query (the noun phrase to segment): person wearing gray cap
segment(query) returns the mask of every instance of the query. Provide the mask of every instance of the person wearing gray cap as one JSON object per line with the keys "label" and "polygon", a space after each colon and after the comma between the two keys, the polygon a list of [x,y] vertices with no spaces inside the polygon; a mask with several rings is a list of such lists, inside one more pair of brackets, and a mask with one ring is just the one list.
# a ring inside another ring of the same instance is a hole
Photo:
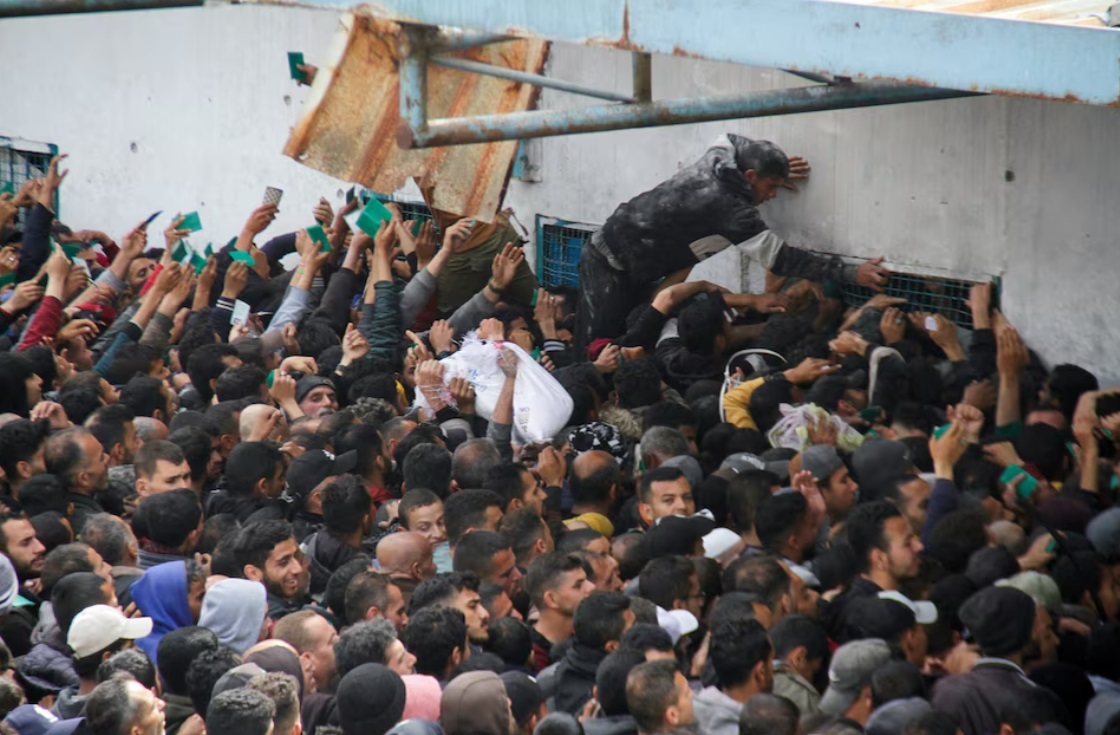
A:
{"label": "person wearing gray cap", "polygon": [[829,685],[820,702],[820,712],[832,719],[813,731],[819,735],[862,735],[867,722],[873,710],[872,693],[872,677],[877,670],[891,659],[890,648],[885,641],[878,639],[863,639],[848,643],[840,647],[833,656],[829,669]]}
{"label": "person wearing gray cap", "polygon": [[965,735],[985,735],[999,731],[1004,714],[1010,712],[1032,712],[1037,723],[1055,722],[1076,729],[1065,706],[1055,693],[1030,681],[1021,667],[1024,660],[1037,652],[1039,639],[1046,633],[1036,622],[1035,603],[1029,595],[1012,587],[989,587],[978,592],[966,600],[959,610],[959,618],[978,646],[981,655],[970,672],[943,677],[934,687],[930,701],[935,710],[947,712],[957,717]]}
{"label": "person wearing gray cap", "polygon": [[810,472],[816,480],[826,504],[826,511],[831,525],[844,519],[859,499],[859,487],[835,448],[830,445],[816,445],[805,449],[800,456],[802,470]]}

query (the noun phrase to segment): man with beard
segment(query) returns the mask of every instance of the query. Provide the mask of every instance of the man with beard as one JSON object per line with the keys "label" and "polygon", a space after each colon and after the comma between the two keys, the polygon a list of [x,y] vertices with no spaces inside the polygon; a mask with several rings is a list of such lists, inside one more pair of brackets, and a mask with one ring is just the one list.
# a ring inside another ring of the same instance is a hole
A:
{"label": "man with beard", "polygon": [[451,607],[463,613],[466,622],[470,643],[480,646],[488,641],[490,616],[482,601],[479,591],[480,582],[474,574],[451,572],[438,574],[417,586],[410,599],[408,614],[410,618],[423,608],[435,606]]}
{"label": "man with beard", "polygon": [[44,563],[46,549],[37,537],[31,523],[24,517],[4,514],[0,514],[0,550],[8,564],[0,567],[0,580],[4,581],[5,588],[14,587],[33,605],[13,605],[9,612],[0,617],[0,636],[16,658],[25,654],[31,649],[31,633],[37,622],[37,596],[25,588],[29,582],[37,585]]}
{"label": "man with beard", "polygon": [[655,735],[659,733],[682,732],[697,732],[691,689],[686,678],[681,674],[674,660],[657,660],[638,665],[628,674],[626,686],[626,699],[628,708],[637,725],[640,735]]}
{"label": "man with beard", "polygon": [[303,414],[313,419],[320,418],[338,410],[338,403],[336,390],[332,381],[328,378],[312,375],[308,375],[299,380],[296,389],[296,401]]}
{"label": "man with beard", "polygon": [[108,470],[106,464],[106,455],[100,443],[90,431],[80,428],[71,428],[55,434],[47,440],[44,451],[44,462],[47,472],[56,476],[68,490],[68,497],[74,506],[71,518],[74,534],[80,534],[88,517],[105,511],[93,495],[108,486]]}
{"label": "man with beard", "polygon": [[706,735],[738,735],[740,715],[744,703],[756,695],[771,692],[773,687],[773,648],[766,631],[757,620],[742,617],[723,620],[711,630],[710,658],[718,678],[718,686],[708,686],[694,696],[695,719]]}
{"label": "man with beard", "polygon": [[309,601],[308,591],[310,580],[308,564],[293,535],[291,525],[285,521],[261,521],[248,524],[239,533],[233,547],[233,552],[237,565],[247,579],[264,583],[268,592],[269,616],[274,621],[300,609]]}

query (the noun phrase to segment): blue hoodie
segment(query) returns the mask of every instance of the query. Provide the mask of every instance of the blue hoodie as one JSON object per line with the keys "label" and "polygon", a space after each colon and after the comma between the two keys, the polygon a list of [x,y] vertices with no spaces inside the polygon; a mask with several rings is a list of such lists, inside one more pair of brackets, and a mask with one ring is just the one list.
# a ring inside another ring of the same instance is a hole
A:
{"label": "blue hoodie", "polygon": [[153,619],[153,632],[148,636],[136,641],[136,645],[146,653],[153,663],[157,663],[157,647],[163,636],[170,631],[195,624],[188,602],[186,564],[183,560],[158,565],[150,568],[131,587],[132,598],[144,615]]}

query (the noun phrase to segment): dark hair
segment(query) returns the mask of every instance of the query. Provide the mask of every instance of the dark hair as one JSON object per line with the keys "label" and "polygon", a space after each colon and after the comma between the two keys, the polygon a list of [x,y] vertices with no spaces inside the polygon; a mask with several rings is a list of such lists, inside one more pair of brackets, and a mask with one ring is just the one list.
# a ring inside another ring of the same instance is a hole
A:
{"label": "dark hair", "polygon": [[66,489],[56,476],[50,474],[39,474],[29,478],[19,487],[19,502],[24,513],[31,518],[45,512],[56,512],[66,516],[70,503]]}
{"label": "dark hair", "polygon": [[113,354],[105,378],[114,385],[124,385],[137,376],[148,376],[153,362],[162,361],[161,356],[157,350],[150,345],[138,342],[127,342],[118,348]]}
{"label": "dark hair", "polygon": [[228,490],[231,494],[246,497],[252,495],[259,480],[271,480],[279,467],[283,467],[283,455],[277,447],[267,442],[241,442],[231,452],[225,466],[225,472]]}
{"label": "dark hair", "polygon": [[300,326],[297,337],[301,355],[308,356],[315,356],[329,348],[341,344],[341,339],[333,326],[329,321],[322,319],[308,319]]}
{"label": "dark hair", "polygon": [[47,511],[31,516],[29,520],[35,532],[35,535],[44,546],[48,552],[60,546],[73,542],[74,538],[71,527],[63,522],[64,518],[63,514],[56,511]]}
{"label": "dark hair", "polygon": [[487,531],[473,530],[461,537],[456,547],[453,560],[453,569],[457,572],[472,572],[482,579],[488,577],[493,570],[493,561],[495,556],[504,550],[511,550],[509,544],[499,534]]}
{"label": "dark hair", "polygon": [[322,494],[322,514],[325,526],[330,531],[338,535],[348,535],[359,529],[371,510],[369,493],[362,479],[353,475],[347,475],[339,478],[325,488]]}
{"label": "dark hair", "polygon": [[184,680],[189,697],[196,712],[205,716],[208,711],[214,686],[222,676],[242,663],[241,657],[232,650],[225,647],[219,647],[215,649],[203,651],[189,663]]}
{"label": "dark hair", "polygon": [[565,531],[556,542],[556,551],[570,552],[583,551],[591,543],[597,540],[604,538],[603,534],[594,529],[589,528],[575,529]]}
{"label": "dark hair", "polygon": [[219,513],[207,517],[203,526],[203,532],[195,551],[199,553],[213,554],[217,549],[220,542],[226,538],[234,538],[240,529],[240,524],[233,513]]}
{"label": "dark hair", "polygon": [[356,452],[357,458],[357,467],[354,473],[364,476],[370,475],[376,468],[376,460],[383,456],[384,444],[382,437],[376,428],[363,424],[352,424],[345,427],[334,435],[332,442],[336,453],[342,454],[352,450]]}
{"label": "dark hair", "polygon": [[239,733],[239,735],[268,735],[272,727],[276,709],[272,700],[263,693],[247,687],[222,692],[210,701],[205,719],[208,732],[221,733]]}
{"label": "dark hair", "polygon": [[563,574],[583,568],[583,564],[579,557],[570,553],[557,551],[540,555],[529,564],[523,587],[535,606],[539,609],[544,610],[544,594],[561,583]]}
{"label": "dark hair", "polygon": [[250,364],[243,364],[236,367],[227,369],[220,374],[215,383],[214,392],[219,402],[234,401],[247,398],[257,398],[261,396],[261,388],[266,384],[266,375],[260,367]]}
{"label": "dark hair", "polygon": [[47,390],[51,389],[58,376],[54,352],[49,348],[43,345],[38,345],[22,351],[23,355],[31,362],[33,371],[41,378],[43,387]]}
{"label": "dark hair", "polygon": [[491,507],[496,507],[503,511],[505,507],[500,497],[491,491],[479,489],[461,491],[450,496],[445,503],[445,526],[449,542],[455,546],[469,529],[481,526],[486,518],[486,510]]}
{"label": "dark hair", "polygon": [[68,634],[74,618],[83,610],[94,605],[108,604],[109,600],[104,593],[105,580],[97,574],[87,571],[80,571],[70,573],[58,581],[51,594],[51,601],[59,628],[64,634]]}
{"label": "dark hair", "polygon": [[401,468],[404,485],[409,491],[415,488],[423,488],[431,491],[441,498],[446,498],[449,493],[452,474],[452,453],[437,444],[426,443],[412,448],[406,456]]}
{"label": "dark hair", "polygon": [[790,577],[776,557],[764,555],[753,555],[737,559],[725,569],[723,576],[723,587],[726,592],[739,591],[754,595],[762,603],[774,610],[780,602],[782,596],[790,594]]}
{"label": "dark hair", "polygon": [[667,555],[650,560],[639,576],[639,595],[667,610],[674,608],[674,601],[685,600],[689,597],[691,579],[697,576],[695,569],[686,557],[672,555]]}
{"label": "dark hair", "polygon": [[294,538],[291,524],[286,521],[272,520],[249,523],[242,528],[233,544],[233,553],[240,572],[246,564],[263,570],[270,554],[277,545]]}
{"label": "dark hair", "polygon": [[175,465],[179,465],[186,461],[183,451],[177,444],[164,440],[152,440],[144,443],[142,447],[137,451],[135,459],[135,472],[137,476],[151,477],[157,472],[158,461],[164,461]]}
{"label": "dark hair", "polygon": [[[124,522],[118,517],[108,513],[97,513],[87,518],[81,533],[81,541],[97,551],[106,562],[112,566],[118,566],[124,563],[132,539]],[[21,501],[23,498],[23,492],[21,487]]]}
{"label": "dark hair", "polygon": [[623,581],[628,581],[637,578],[649,559],[645,549],[644,535],[639,533],[627,533],[613,540],[612,545],[617,542],[622,544],[622,552],[618,560],[619,565],[618,574]]}
{"label": "dark hair", "polygon": [[[619,647],[621,648],[603,659],[596,671],[595,682],[598,696],[597,700],[602,710],[603,716],[610,717],[625,715],[629,713],[626,696],[626,682],[631,671],[646,661],[644,652],[634,648]],[[655,626],[640,626],[645,628],[653,627],[668,637],[667,633]],[[640,627],[636,624],[624,637],[624,641],[633,629]]]}
{"label": "dark hair", "polygon": [[547,528],[542,518],[534,509],[525,507],[518,509],[504,515],[499,525],[499,531],[503,539],[512,549],[519,563],[523,562],[526,557],[538,540],[542,539]]}
{"label": "dark hair", "polygon": [[102,665],[102,658],[105,653],[113,655],[121,651],[124,645],[130,641],[122,638],[114,641],[100,650],[81,658],[73,657],[73,669],[81,679],[91,679],[102,680],[99,674],[99,669]]}
{"label": "dark hair", "polygon": [[168,441],[181,449],[190,469],[192,482],[198,483],[206,478],[213,449],[212,436],[202,428],[195,426],[188,426],[176,430],[168,436]]}
{"label": "dark hair", "polygon": [[396,406],[398,402],[396,379],[393,374],[385,372],[377,372],[364,375],[353,382],[347,392],[348,402],[353,403],[362,398],[377,398],[385,401],[391,406]]}
{"label": "dark hair", "polygon": [[662,399],[661,386],[661,378],[653,359],[627,361],[622,363],[613,375],[613,382],[620,407],[630,409],[653,405]]}
{"label": "dark hair", "polygon": [[584,728],[575,716],[566,712],[551,712],[541,719],[534,730],[532,735],[584,735]]}
{"label": "dark hair", "polygon": [[79,438],[89,433],[85,429],[77,428],[70,428],[52,435],[45,444],[44,453],[44,462],[47,472],[54,475],[66,485],[68,489],[74,486],[77,474],[81,471],[88,461],[79,442]]}
{"label": "dark hair", "polygon": [[140,503],[133,520],[133,528],[136,535],[147,539],[167,548],[176,549],[186,543],[190,534],[196,531],[202,518],[202,509],[196,494],[191,489],[178,489],[149,496]]}
{"label": "dark hair", "polygon": [[97,410],[102,406],[100,394],[86,390],[76,390],[60,395],[59,402],[68,419],[76,425],[82,425]]}
{"label": "dark hair", "polygon": [[740,533],[748,533],[755,528],[756,513],[762,501],[772,496],[771,488],[780,484],[779,476],[764,470],[748,470],[737,475],[728,482],[727,493],[727,506],[732,525]]}
{"label": "dark hair", "polygon": [[103,682],[122,672],[129,675],[147,688],[155,690],[157,682],[156,667],[142,650],[136,649],[127,649],[114,654],[107,660],[101,663],[97,670],[97,682]]}
{"label": "dark hair", "polygon": [[923,714],[910,721],[903,729],[902,735],[955,735],[959,728],[958,720],[952,715],[943,711],[931,711]]}
{"label": "dark hair", "polygon": [[880,667],[873,673],[871,681],[871,689],[873,706],[877,708],[891,701],[916,697],[923,698],[927,697],[926,689],[921,671],[909,661],[894,660],[888,662]]}
{"label": "dark hair", "polygon": [[800,712],[795,704],[787,698],[767,693],[760,693],[750,698],[744,705],[739,718],[739,735],[796,735],[799,728]]}
{"label": "dark hair", "polygon": [[443,680],[452,655],[456,648],[466,652],[467,627],[463,613],[454,608],[438,605],[420,610],[410,618],[408,627],[404,631],[404,643],[409,652],[416,657],[415,671],[419,674],[431,676]]}
{"label": "dark hair", "polygon": [[635,721],[640,733],[654,733],[662,731],[664,718],[668,708],[676,703],[678,697],[675,679],[678,669],[676,662],[669,660],[659,660],[640,664],[632,669],[627,679],[626,690],[626,697],[628,709]]}
{"label": "dark hair", "polygon": [[674,643],[669,633],[662,626],[646,623],[636,623],[625,632],[620,642],[619,650],[629,650],[641,653],[644,657],[649,650],[653,650],[664,653],[672,653],[674,649]]}
{"label": "dark hair", "polygon": [[[961,508],[945,515],[936,523],[930,533],[927,554],[941,563],[946,570],[952,573],[964,572],[969,558],[976,551],[986,546],[988,542],[985,516],[981,511],[970,508]],[[849,538],[851,520],[849,515]]]}
{"label": "dark hair", "polygon": [[18,478],[18,462],[29,462],[42,446],[50,431],[49,421],[44,420],[33,422],[27,419],[17,419],[0,426],[0,466],[8,478]]}
{"label": "dark hair", "polygon": [[630,600],[624,593],[600,591],[592,593],[577,606],[574,617],[574,630],[575,640],[581,644],[595,650],[604,650],[609,641],[619,641],[625,630],[625,613],[630,607]]}
{"label": "dark hair", "polygon": [[223,358],[232,357],[239,357],[238,350],[232,345],[224,343],[203,345],[191,353],[186,363],[187,371],[193,386],[204,403],[209,403],[213,396],[213,390],[210,384],[210,380],[216,380],[226,369]]}
{"label": "dark hair", "polygon": [[673,401],[665,400],[651,404],[642,416],[642,429],[643,433],[656,426],[661,426],[676,429],[685,425],[696,427],[696,416],[690,407]]}
{"label": "dark hair", "polygon": [[373,620],[357,622],[345,629],[334,644],[337,675],[341,678],[360,665],[368,663],[386,664],[388,648],[397,637],[393,624],[384,618],[377,618]]}
{"label": "dark hair", "polygon": [[[163,390],[165,383],[161,379],[148,376],[138,376],[130,379],[120,393],[119,402],[132,410],[137,417],[154,417],[155,411],[168,412],[168,402]],[[163,420],[170,420],[170,416],[165,415]]]}
{"label": "dark hair", "polygon": [[133,680],[131,676],[126,674],[117,675],[97,685],[86,701],[84,711],[86,727],[96,735],[116,735],[127,732],[138,718],[137,709],[129,694],[128,683]]}
{"label": "dark hair", "polygon": [[135,414],[126,406],[118,403],[98,408],[90,417],[86,427],[100,442],[106,453],[110,453],[115,446],[125,442],[128,428],[135,419]]}
{"label": "dark hair", "polygon": [[451,573],[440,573],[422,582],[414,589],[409,602],[409,613],[410,621],[414,618],[417,611],[433,605],[438,605],[449,601],[465,589],[478,592],[480,584],[479,579],[473,574],[467,573],[449,572]]}
{"label": "dark hair", "polygon": [[[641,491],[641,501],[648,504],[652,501],[652,488],[655,483],[664,482],[675,482],[687,478],[681,470],[675,467],[666,467],[662,466],[644,473],[642,478]],[[645,452],[645,446],[642,451]]]}
{"label": "dark hair", "polygon": [[503,617],[491,621],[489,628],[489,636],[485,646],[487,651],[500,657],[507,666],[525,666],[533,650],[533,643],[530,629],[524,622],[512,617]]}
{"label": "dark hair", "polygon": [[10,352],[0,352],[0,413],[13,413],[23,418],[28,418],[30,409],[28,398],[26,382],[34,373],[31,361],[23,355]]}
{"label": "dark hair", "polygon": [[1057,403],[1058,407],[1068,420],[1071,420],[1081,395],[1086,392],[1098,390],[1099,386],[1098,380],[1093,374],[1077,365],[1067,364],[1061,364],[1054,367],[1046,382],[1048,390]]}
{"label": "dark hair", "polygon": [[95,572],[88,555],[90,547],[83,543],[69,543],[55,548],[45,555],[40,577],[42,586],[42,597],[46,598],[52,595],[54,586],[65,577],[76,572]]}
{"label": "dark hair", "polygon": [[394,584],[388,575],[368,570],[369,560],[366,560],[366,568],[354,574],[346,586],[344,599],[345,619],[352,624],[362,622],[368,609],[375,606],[384,614],[389,603],[389,586]]}
{"label": "dark hair", "polygon": [[607,502],[610,496],[611,487],[619,483],[621,478],[621,471],[617,463],[612,459],[608,461],[604,458],[603,462],[597,462],[590,472],[583,474],[577,472],[574,463],[569,476],[569,488],[571,492],[573,502],[577,505],[591,504],[596,505]]}
{"label": "dark hair", "polygon": [[[346,614],[346,604],[350,582],[358,575],[370,570],[371,558],[364,554],[359,554],[340,565],[331,574],[326,584],[323,601],[334,614],[345,623],[358,622],[348,618]],[[369,606],[362,608],[363,613]]]}
{"label": "dark hair", "polygon": [[788,492],[769,496],[763,499],[756,510],[755,527],[760,541],[767,550],[776,553],[780,552],[787,539],[806,521],[808,514],[808,504],[804,496],[797,492]]}
{"label": "dark hair", "polygon": [[858,572],[867,572],[870,567],[870,552],[876,549],[884,551],[888,550],[889,543],[885,535],[885,522],[892,518],[900,518],[901,514],[897,507],[885,501],[876,501],[857,505],[847,517],[846,526],[848,542],[855,554],[858,564]]}
{"label": "dark hair", "polygon": [[521,500],[524,496],[524,487],[521,474],[528,471],[523,465],[512,463],[504,463],[491,468],[483,484],[483,488],[493,492],[503,499],[502,511],[508,508],[510,503],[515,500]]}
{"label": "dark hair", "polygon": [[302,684],[297,682],[293,675],[280,671],[270,671],[253,677],[247,684],[247,688],[264,694],[273,703],[275,710],[273,721],[275,735],[283,735],[294,727],[300,715],[300,696]]}
{"label": "dark hair", "polygon": [[457,447],[453,455],[452,475],[460,490],[477,489],[482,488],[491,468],[500,464],[502,460],[496,446],[492,440],[484,438],[468,439]]}
{"label": "dark hair", "polygon": [[770,630],[770,638],[774,648],[774,657],[783,658],[796,648],[803,646],[806,648],[806,655],[809,660],[825,660],[829,654],[828,635],[819,621],[800,615],[787,615]]}
{"label": "dark hair", "polygon": [[780,405],[784,403],[793,403],[793,386],[789,381],[783,378],[771,380],[766,380],[752,392],[749,403],[749,411],[759,430],[764,433],[769,431],[777,422],[781,418]]}
{"label": "dark hair", "polygon": [[723,621],[719,626],[712,628],[710,657],[721,687],[729,688],[744,684],[749,680],[755,666],[770,659],[773,653],[773,649],[765,628],[756,620]]}
{"label": "dark hair", "polygon": [[784,179],[789,176],[789,162],[788,158],[781,148],[769,141],[763,140],[750,140],[742,139],[743,145],[735,145],[735,157],[737,168],[744,173],[753,169],[760,177],[774,177]]}
{"label": "dark hair", "polygon": [[255,398],[222,402],[208,406],[205,413],[205,427],[215,438],[226,435],[240,436],[239,415]]}
{"label": "dark hair", "polygon": [[409,517],[412,510],[433,505],[438,502],[442,502],[440,497],[434,492],[425,488],[410,488],[404,494],[398,506],[398,515],[403,528],[410,530]]}
{"label": "dark hair", "polygon": [[220,643],[215,633],[209,629],[197,626],[189,626],[168,631],[160,640],[157,647],[157,657],[160,676],[168,693],[184,696],[188,694],[187,672],[192,661],[206,652],[218,650]]}

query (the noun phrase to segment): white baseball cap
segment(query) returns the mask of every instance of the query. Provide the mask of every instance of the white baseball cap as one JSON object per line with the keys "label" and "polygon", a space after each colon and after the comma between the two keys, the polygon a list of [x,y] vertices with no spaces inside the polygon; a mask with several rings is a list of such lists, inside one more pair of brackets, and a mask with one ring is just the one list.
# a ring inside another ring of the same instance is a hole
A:
{"label": "white baseball cap", "polygon": [[150,635],[153,628],[152,618],[126,618],[119,609],[105,605],[94,605],[83,610],[74,617],[67,638],[67,644],[73,649],[75,658],[81,659],[103,650],[122,639],[135,640]]}
{"label": "white baseball cap", "polygon": [[882,591],[877,594],[880,599],[891,600],[901,604],[910,609],[914,614],[916,623],[926,625],[931,624],[936,622],[938,618],[938,611],[934,603],[927,601],[913,601],[898,591]]}
{"label": "white baseball cap", "polygon": [[693,614],[684,609],[666,610],[658,606],[657,608],[658,624],[669,633],[672,640],[675,645],[681,637],[696,631],[699,627],[699,622]]}

